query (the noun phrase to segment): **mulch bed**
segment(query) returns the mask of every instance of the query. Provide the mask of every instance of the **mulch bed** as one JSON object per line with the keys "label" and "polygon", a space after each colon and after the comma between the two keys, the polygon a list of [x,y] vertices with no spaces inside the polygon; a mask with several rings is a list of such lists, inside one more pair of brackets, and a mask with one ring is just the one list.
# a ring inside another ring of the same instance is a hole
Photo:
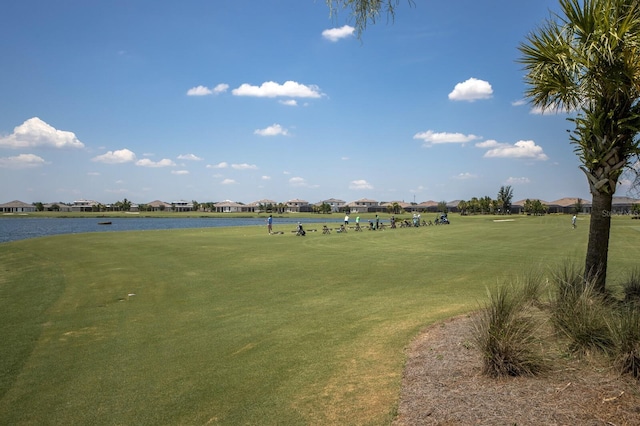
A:
{"label": "mulch bed", "polygon": [[410,425],[605,425],[613,426],[640,425],[640,382],[630,376],[621,376],[604,363],[589,359],[566,356],[555,359],[549,372],[539,377],[510,377],[499,379],[492,379],[481,374],[482,363],[479,351],[473,347],[473,319],[469,316],[462,316],[431,326],[415,339],[407,350],[407,361],[403,377],[402,389],[395,426]]}

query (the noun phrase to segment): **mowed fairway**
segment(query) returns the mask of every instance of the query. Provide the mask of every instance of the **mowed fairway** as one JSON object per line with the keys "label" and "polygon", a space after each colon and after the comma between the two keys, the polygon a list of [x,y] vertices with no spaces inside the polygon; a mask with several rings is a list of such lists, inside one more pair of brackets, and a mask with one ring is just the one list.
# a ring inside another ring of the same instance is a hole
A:
{"label": "mowed fairway", "polygon": [[[474,310],[485,297],[486,288],[513,277],[530,267],[550,267],[570,258],[582,263],[587,243],[588,218],[581,218],[575,231],[571,229],[570,216],[508,217],[514,221],[494,222],[495,216],[462,217],[451,215],[452,225],[392,230],[321,234],[322,222],[304,237],[297,237],[275,221],[274,231],[285,231],[284,235],[268,235],[265,227],[102,233],[60,236],[0,244],[0,424],[292,424],[388,424],[393,416],[399,394],[405,347],[422,328],[438,320]],[[610,283],[637,263],[640,221],[614,217],[610,254]]]}

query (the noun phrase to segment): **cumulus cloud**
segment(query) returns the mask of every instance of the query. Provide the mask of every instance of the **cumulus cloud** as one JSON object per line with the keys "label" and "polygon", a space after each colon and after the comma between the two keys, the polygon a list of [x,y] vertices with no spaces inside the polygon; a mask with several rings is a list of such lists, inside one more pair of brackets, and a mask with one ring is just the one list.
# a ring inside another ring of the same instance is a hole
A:
{"label": "cumulus cloud", "polygon": [[354,35],[355,28],[348,25],[345,25],[339,28],[335,28],[327,29],[322,32],[322,36],[326,39],[332,42],[336,42],[340,40]]}
{"label": "cumulus cloud", "polygon": [[289,184],[292,186],[300,187],[303,186],[307,186],[307,183],[305,179],[301,177],[293,177],[289,179]]}
{"label": "cumulus cloud", "polygon": [[260,179],[265,180],[270,180],[271,178],[271,176],[264,175],[260,177],[262,178]]}
{"label": "cumulus cloud", "polygon": [[280,125],[276,123],[263,129],[258,129],[254,131],[254,134],[262,136],[275,136],[280,135],[287,136],[288,134],[288,130],[284,128]]}
{"label": "cumulus cloud", "polygon": [[286,106],[298,106],[298,105],[297,101],[293,99],[288,99],[290,100],[280,100],[279,103]]}
{"label": "cumulus cloud", "polygon": [[205,96],[213,94],[213,91],[209,88],[205,86],[200,85],[195,87],[191,88],[187,91],[187,96]]}
{"label": "cumulus cloud", "polygon": [[200,161],[203,159],[193,154],[182,154],[178,156],[177,159],[183,160],[196,161]]}
{"label": "cumulus cloud", "polygon": [[221,83],[217,85],[216,85],[213,90],[214,93],[217,94],[226,92],[228,90],[229,86],[228,84]]}
{"label": "cumulus cloud", "polygon": [[221,184],[226,185],[234,184],[237,182],[233,179],[227,179],[229,178],[222,180]]}
{"label": "cumulus cloud", "polygon": [[513,106],[522,106],[526,104],[527,103],[526,100],[522,99],[514,101],[510,104]]}
{"label": "cumulus cloud", "polygon": [[221,83],[212,88],[200,85],[195,87],[190,88],[187,92],[187,96],[206,96],[215,94],[219,94],[227,91],[230,85]]}
{"label": "cumulus cloud", "polygon": [[526,177],[509,177],[506,181],[505,183],[509,185],[520,184],[526,184],[530,183],[530,179]]}
{"label": "cumulus cloud", "polygon": [[0,137],[0,147],[15,148],[29,148],[42,147],[65,148],[84,148],[84,144],[79,140],[73,132],[60,130],[56,129],[37,117],[34,117],[27,120],[19,126],[15,127],[13,133],[7,136]]}
{"label": "cumulus cloud", "polygon": [[456,84],[453,91],[448,96],[449,100],[460,101],[467,101],[472,102],[481,99],[487,99],[492,97],[493,91],[491,86],[487,81],[471,78],[463,82]]}
{"label": "cumulus cloud", "polygon": [[475,140],[479,139],[480,137],[472,134],[466,135],[459,133],[435,132],[431,130],[426,131],[418,133],[413,136],[413,139],[418,139],[423,140],[423,147],[429,147],[435,144],[454,143],[466,143]]}
{"label": "cumulus cloud", "polygon": [[210,168],[219,169],[227,168],[229,166],[227,162],[220,162],[220,163],[213,165],[207,165],[206,168]]}
{"label": "cumulus cloud", "polygon": [[[525,158],[545,161],[549,158],[543,151],[542,147],[535,144],[535,142],[531,140],[521,140],[512,145],[507,143],[499,143],[495,141],[486,141],[491,144],[480,143],[475,145],[481,148],[491,148],[483,156],[487,158]],[[479,146],[484,144],[484,146]]]}
{"label": "cumulus cloud", "polygon": [[172,169],[171,174],[178,175],[188,175],[189,173],[189,171],[185,170],[173,170]]}
{"label": "cumulus cloud", "polygon": [[475,144],[476,147],[483,148],[491,148],[498,147],[502,145],[503,145],[494,140],[485,140],[487,141],[480,142]]}
{"label": "cumulus cloud", "polygon": [[154,168],[169,167],[177,166],[175,162],[169,159],[163,159],[159,161],[155,162],[151,160],[145,158],[145,159],[138,160],[135,164],[138,166]]}
{"label": "cumulus cloud", "polygon": [[121,149],[123,150],[108,151],[107,153],[94,157],[92,161],[109,164],[119,164],[123,163],[132,162],[136,160],[136,155],[131,151],[127,149]]}
{"label": "cumulus cloud", "polygon": [[477,175],[472,174],[468,172],[464,173],[461,173],[455,176],[454,178],[458,180],[464,180],[473,179],[477,178]]}
{"label": "cumulus cloud", "polygon": [[255,165],[251,165],[246,163],[241,163],[243,164],[233,164],[230,166],[234,169],[239,170],[254,170],[259,168]]}
{"label": "cumulus cloud", "polygon": [[321,98],[323,95],[318,86],[314,85],[309,85],[309,86],[292,81],[287,81],[282,85],[273,81],[263,82],[262,86],[253,86],[247,83],[243,84],[237,88],[232,90],[232,94],[236,96],[268,97],[270,98],[279,97],[302,98]]}
{"label": "cumulus cloud", "polygon": [[351,181],[349,185],[349,189],[356,190],[370,190],[374,188],[370,183],[365,180],[353,180],[355,181]]}
{"label": "cumulus cloud", "polygon": [[48,164],[44,159],[36,155],[32,154],[20,154],[20,155],[8,157],[0,157],[0,168],[19,169],[23,169],[39,167],[43,165]]}

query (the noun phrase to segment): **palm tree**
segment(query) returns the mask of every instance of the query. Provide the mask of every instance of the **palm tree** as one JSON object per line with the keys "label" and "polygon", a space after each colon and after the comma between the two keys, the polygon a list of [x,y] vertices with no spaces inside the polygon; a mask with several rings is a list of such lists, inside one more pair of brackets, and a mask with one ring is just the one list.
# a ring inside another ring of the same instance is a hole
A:
{"label": "palm tree", "polygon": [[545,111],[554,110],[576,111],[577,115],[571,119],[576,125],[570,139],[582,164],[581,168],[587,177],[592,197],[592,206],[587,253],[585,263],[585,278],[593,281],[599,290],[605,291],[607,259],[611,221],[610,214],[612,199],[621,173],[638,154],[639,148],[636,136],[640,127],[640,109],[638,102],[640,95],[640,0],[559,0],[563,17],[559,14],[528,36],[520,48],[526,73],[525,81],[528,86],[526,93],[534,105]]}

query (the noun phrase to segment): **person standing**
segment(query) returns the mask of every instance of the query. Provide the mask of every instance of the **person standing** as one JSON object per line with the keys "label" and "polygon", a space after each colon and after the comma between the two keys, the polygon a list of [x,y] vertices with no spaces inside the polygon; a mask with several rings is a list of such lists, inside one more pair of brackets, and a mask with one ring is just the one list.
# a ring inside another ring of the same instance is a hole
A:
{"label": "person standing", "polygon": [[572,218],[572,228],[575,229],[576,227],[577,216],[575,213]]}
{"label": "person standing", "polygon": [[348,213],[346,214],[345,215],[344,219],[344,223],[345,229],[348,225],[349,221],[349,217]]}
{"label": "person standing", "polygon": [[379,228],[379,218],[377,214],[376,213],[375,220],[375,229],[378,230]]}
{"label": "person standing", "polygon": [[268,232],[270,235],[272,232],[272,221],[273,223],[272,215],[269,215],[268,220],[267,218]]}

